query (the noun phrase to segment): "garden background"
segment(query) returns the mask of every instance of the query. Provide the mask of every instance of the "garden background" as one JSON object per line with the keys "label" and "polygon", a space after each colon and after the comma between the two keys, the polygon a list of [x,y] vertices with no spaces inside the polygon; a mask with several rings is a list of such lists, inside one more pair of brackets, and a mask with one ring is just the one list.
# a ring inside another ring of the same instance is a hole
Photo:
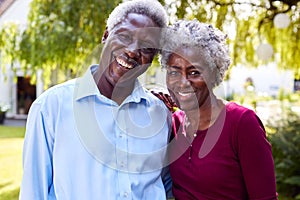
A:
{"label": "garden background", "polygon": [[[26,24],[20,24],[14,20],[1,24],[0,29],[0,96],[0,112],[7,109],[2,106],[2,98],[8,99],[8,103],[17,98],[3,96],[4,91],[1,87],[5,84],[5,80],[11,76],[14,82],[21,73],[25,78],[29,78],[33,85],[40,77],[43,87],[38,89],[44,90],[51,86],[80,75],[86,69],[87,60],[99,59],[99,51],[94,48],[101,43],[102,34],[105,29],[105,21],[111,11],[122,0],[32,0],[28,8],[23,7],[28,13]],[[294,80],[299,84],[300,72],[299,62],[300,52],[300,0],[192,0],[159,0],[167,9],[171,23],[178,19],[191,19],[195,18],[203,22],[209,23],[227,33],[232,61],[226,80],[230,80],[230,71],[239,65],[255,69],[273,62],[279,70],[290,70],[293,74]],[[244,93],[239,94],[234,92],[226,94],[226,99],[247,106],[256,111],[265,124],[268,138],[272,145],[276,169],[277,187],[280,200],[300,199],[300,119],[299,115],[300,101],[299,86],[293,91],[288,91],[278,88],[276,95],[258,94],[247,81],[244,86]],[[17,200],[22,172],[22,149],[25,127],[7,126],[4,121],[4,125],[0,125],[0,200]],[[9,10],[8,6],[6,11],[1,8],[8,1],[12,6],[23,3],[29,0],[0,0],[0,20]],[[154,70],[149,70],[150,78]],[[155,65],[159,68],[157,60]]]}

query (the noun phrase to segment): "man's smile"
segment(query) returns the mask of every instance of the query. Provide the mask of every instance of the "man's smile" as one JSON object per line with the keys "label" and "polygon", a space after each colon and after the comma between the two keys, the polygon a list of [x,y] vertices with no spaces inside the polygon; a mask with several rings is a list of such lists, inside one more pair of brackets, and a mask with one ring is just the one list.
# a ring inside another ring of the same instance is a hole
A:
{"label": "man's smile", "polygon": [[116,57],[116,60],[118,64],[122,67],[126,69],[132,69],[136,67],[138,65],[137,62],[131,59],[130,63],[129,61],[128,63],[129,59],[126,59],[125,56],[121,56],[123,55]]}

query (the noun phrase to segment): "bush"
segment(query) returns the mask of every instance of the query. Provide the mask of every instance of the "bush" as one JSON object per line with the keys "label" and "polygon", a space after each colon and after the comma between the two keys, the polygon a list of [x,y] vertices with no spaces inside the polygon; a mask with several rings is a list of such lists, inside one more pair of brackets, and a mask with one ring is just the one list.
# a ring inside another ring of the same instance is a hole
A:
{"label": "bush", "polygon": [[272,145],[272,148],[275,165],[277,186],[277,191],[282,195],[296,199],[300,199],[300,124],[299,115],[290,111],[282,114],[281,119],[277,119],[273,121],[269,121],[266,125],[269,140]]}

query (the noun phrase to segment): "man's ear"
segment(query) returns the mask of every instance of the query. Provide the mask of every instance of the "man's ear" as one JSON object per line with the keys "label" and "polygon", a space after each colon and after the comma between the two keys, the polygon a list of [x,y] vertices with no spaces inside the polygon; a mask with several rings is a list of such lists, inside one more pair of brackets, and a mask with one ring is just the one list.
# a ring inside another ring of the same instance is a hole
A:
{"label": "man's ear", "polygon": [[107,26],[102,37],[102,43],[104,44],[109,34],[107,28],[108,30]]}

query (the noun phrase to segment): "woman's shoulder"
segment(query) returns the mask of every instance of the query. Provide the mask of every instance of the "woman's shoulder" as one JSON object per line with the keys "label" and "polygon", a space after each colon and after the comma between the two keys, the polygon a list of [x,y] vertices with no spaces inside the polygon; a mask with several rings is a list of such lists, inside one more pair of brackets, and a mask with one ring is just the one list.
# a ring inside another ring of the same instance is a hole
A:
{"label": "woman's shoulder", "polygon": [[254,110],[251,109],[241,105],[235,102],[228,102],[226,105],[226,118],[230,120],[229,121],[233,122],[234,121],[239,122],[243,119],[247,120],[251,118],[257,118],[257,116]]}
{"label": "woman's shoulder", "polygon": [[227,102],[225,106],[226,106],[226,109],[227,113],[242,114],[246,112],[255,112],[249,108],[246,107],[241,105],[236,102]]}

